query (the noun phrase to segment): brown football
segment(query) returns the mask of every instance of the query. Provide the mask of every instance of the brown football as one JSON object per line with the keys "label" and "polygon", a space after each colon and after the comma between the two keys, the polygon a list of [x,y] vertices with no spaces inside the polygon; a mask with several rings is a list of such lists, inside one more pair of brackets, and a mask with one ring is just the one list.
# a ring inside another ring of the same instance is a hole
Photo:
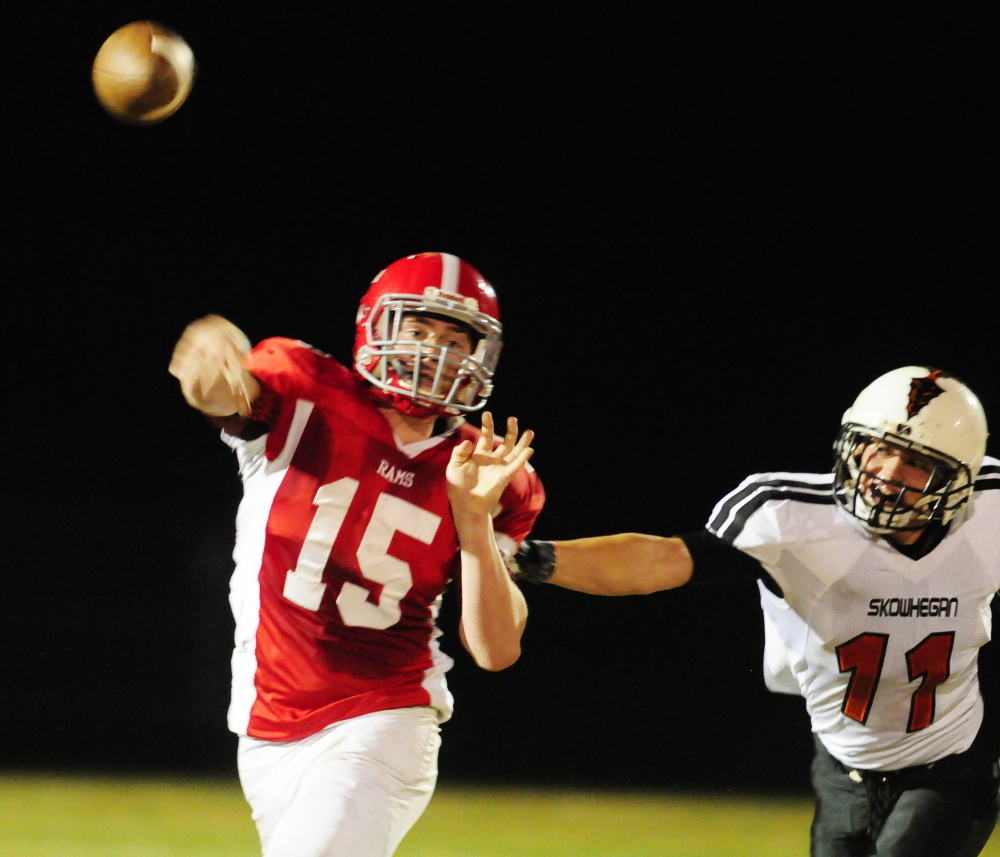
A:
{"label": "brown football", "polygon": [[95,57],[92,70],[92,81],[97,98],[108,113],[117,119],[131,124],[146,125],[162,121],[176,112],[188,97],[193,83],[195,68],[193,53],[182,37],[170,29],[152,21],[137,21],[119,28],[107,38]]}

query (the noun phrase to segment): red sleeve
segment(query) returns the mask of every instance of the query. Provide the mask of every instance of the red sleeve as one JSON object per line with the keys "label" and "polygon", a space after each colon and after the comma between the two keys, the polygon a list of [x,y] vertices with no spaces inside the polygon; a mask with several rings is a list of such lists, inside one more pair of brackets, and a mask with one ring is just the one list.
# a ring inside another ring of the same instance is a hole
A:
{"label": "red sleeve", "polygon": [[292,401],[304,390],[310,386],[310,380],[323,375],[322,364],[336,362],[297,340],[276,337],[263,340],[246,355],[243,362],[244,366],[260,383],[260,392],[253,402],[250,417],[238,414],[208,417],[210,423],[234,437],[252,439],[268,432],[281,422],[283,402]]}
{"label": "red sleeve", "polygon": [[303,397],[312,400],[316,397],[318,389],[343,388],[350,373],[347,369],[331,357],[300,341],[285,338],[276,337],[262,340],[244,359],[244,367],[263,384],[274,392],[279,399]]}
{"label": "red sleeve", "polygon": [[349,384],[350,372],[333,358],[300,341],[276,337],[263,340],[244,357],[244,366],[261,384],[261,394],[253,403],[251,419],[247,427],[239,436],[247,439],[254,427],[264,426],[268,437],[266,455],[270,460],[282,449],[299,399],[318,401],[333,390],[342,389]]}
{"label": "red sleeve", "polygon": [[501,496],[501,509],[494,520],[494,528],[496,532],[506,535],[519,545],[530,533],[536,519],[540,513],[545,501],[545,493],[541,480],[534,469],[527,464],[514,477]]}

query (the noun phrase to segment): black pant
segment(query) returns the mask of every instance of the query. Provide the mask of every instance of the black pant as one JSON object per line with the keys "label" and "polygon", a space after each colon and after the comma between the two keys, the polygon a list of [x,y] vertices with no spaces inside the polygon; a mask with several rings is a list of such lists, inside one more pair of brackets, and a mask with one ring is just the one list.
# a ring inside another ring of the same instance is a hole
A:
{"label": "black pant", "polygon": [[852,771],[832,757],[817,739],[811,778],[817,801],[811,832],[811,856],[820,857],[974,857],[982,851],[996,824],[1000,802],[1000,763],[989,747],[973,745],[967,752],[951,756],[932,764],[890,772]]}

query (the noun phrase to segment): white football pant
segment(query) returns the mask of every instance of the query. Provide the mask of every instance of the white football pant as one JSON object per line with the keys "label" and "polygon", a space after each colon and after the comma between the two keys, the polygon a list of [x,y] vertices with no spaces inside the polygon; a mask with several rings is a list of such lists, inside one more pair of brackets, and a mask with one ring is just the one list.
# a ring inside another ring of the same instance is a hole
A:
{"label": "white football pant", "polygon": [[240,737],[238,753],[238,766],[241,783],[260,837],[263,857],[389,857],[429,803],[436,781],[440,736],[437,712],[432,708],[414,707],[377,712],[337,723],[303,740],[279,743]]}

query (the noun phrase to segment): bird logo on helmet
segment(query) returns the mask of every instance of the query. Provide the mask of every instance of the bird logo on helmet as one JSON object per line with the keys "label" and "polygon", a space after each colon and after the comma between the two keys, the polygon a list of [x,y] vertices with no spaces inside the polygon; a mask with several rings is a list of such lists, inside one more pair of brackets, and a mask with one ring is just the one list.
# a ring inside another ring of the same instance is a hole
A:
{"label": "bird logo on helmet", "polygon": [[[454,255],[443,253],[423,253],[408,256],[389,265],[374,278],[358,307],[353,367],[373,388],[375,394],[404,414],[423,416],[453,415],[480,410],[489,397],[502,343],[499,307],[493,288],[474,267]],[[445,344],[415,341],[400,334],[402,322],[409,317],[440,319],[459,325],[469,335],[471,353]]]}
{"label": "bird logo on helmet", "polygon": [[[947,524],[969,499],[986,450],[988,432],[984,410],[976,395],[960,380],[939,369],[909,365],[882,375],[865,388],[845,413],[835,446],[834,495],[838,504],[878,534],[921,529],[934,521]],[[888,448],[919,458],[928,471],[927,483],[918,490],[863,470],[862,456],[872,444],[885,444]],[[908,504],[901,501],[907,491],[918,496],[917,501]],[[876,485],[876,490],[866,490],[864,484]]]}
{"label": "bird logo on helmet", "polygon": [[935,398],[945,392],[935,381],[943,374],[941,370],[934,370],[925,376],[912,378],[910,384],[910,390],[906,413],[911,417],[915,416]]}

